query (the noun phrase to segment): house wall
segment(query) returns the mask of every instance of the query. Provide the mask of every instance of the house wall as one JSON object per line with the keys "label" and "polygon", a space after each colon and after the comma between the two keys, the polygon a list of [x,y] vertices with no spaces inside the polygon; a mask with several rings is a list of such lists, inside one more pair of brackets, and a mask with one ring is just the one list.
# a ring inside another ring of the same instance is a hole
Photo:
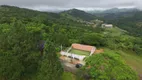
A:
{"label": "house wall", "polygon": [[69,53],[62,51],[59,53],[64,56],[71,57],[74,59],[75,58],[79,59],[79,60],[83,61],[86,56],[78,55],[73,53]]}
{"label": "house wall", "polygon": [[90,55],[91,56],[96,50],[95,46],[94,48],[92,48]]}

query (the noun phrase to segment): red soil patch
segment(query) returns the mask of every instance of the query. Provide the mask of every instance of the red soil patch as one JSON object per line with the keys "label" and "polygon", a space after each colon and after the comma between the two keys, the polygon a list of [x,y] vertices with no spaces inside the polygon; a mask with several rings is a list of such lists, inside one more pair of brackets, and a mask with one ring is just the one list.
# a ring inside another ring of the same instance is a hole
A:
{"label": "red soil patch", "polygon": [[94,54],[104,53],[103,52],[105,51],[102,49],[98,49],[100,50],[96,50]]}
{"label": "red soil patch", "polygon": [[87,68],[88,69],[92,68],[91,67],[90,64]]}
{"label": "red soil patch", "polygon": [[60,58],[61,60],[65,60],[65,56],[61,56]]}
{"label": "red soil patch", "polygon": [[142,80],[142,75],[139,75],[140,80]]}
{"label": "red soil patch", "polygon": [[72,64],[77,64],[81,62],[78,60],[74,60],[73,59]]}

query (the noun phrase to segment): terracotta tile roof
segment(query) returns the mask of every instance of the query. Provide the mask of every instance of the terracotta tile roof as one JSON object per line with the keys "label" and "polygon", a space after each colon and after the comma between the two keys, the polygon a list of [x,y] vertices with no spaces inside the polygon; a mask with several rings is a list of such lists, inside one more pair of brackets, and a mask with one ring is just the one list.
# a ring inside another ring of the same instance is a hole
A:
{"label": "terracotta tile roof", "polygon": [[78,44],[74,43],[76,44],[72,44],[72,48],[80,50],[89,51],[91,52],[92,48],[96,48],[93,46],[86,45]]}

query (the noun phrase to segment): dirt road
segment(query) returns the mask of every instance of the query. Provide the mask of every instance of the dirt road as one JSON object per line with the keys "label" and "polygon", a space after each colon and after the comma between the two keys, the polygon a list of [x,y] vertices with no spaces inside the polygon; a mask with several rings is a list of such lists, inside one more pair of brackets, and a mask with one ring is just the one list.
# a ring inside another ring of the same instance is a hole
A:
{"label": "dirt road", "polygon": [[67,71],[71,72],[75,74],[77,70],[77,67],[76,69],[75,65],[63,60],[60,60],[63,66],[65,71]]}

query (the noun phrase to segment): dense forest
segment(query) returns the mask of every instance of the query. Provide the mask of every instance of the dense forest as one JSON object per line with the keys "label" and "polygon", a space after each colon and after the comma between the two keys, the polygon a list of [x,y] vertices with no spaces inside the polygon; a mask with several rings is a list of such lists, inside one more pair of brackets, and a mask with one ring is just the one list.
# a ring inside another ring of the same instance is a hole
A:
{"label": "dense forest", "polygon": [[[82,23],[77,21],[79,17],[79,19],[88,21],[96,19],[96,17],[87,13],[83,11],[74,10],[74,9],[68,12],[56,13],[42,12],[11,6],[4,5],[0,7],[0,80],[58,80],[63,80],[62,75],[64,72],[63,66],[61,64],[57,54],[56,53],[60,51],[61,44],[64,48],[68,47],[73,43],[77,43],[90,45],[95,46],[98,48],[106,48],[110,49],[115,51],[110,53],[109,51],[101,54],[95,55],[87,59],[86,60],[86,66],[79,70],[79,75],[77,80],[81,80],[79,78],[87,74],[91,80],[138,80],[138,74],[129,66],[128,66],[120,56],[120,52],[114,52],[118,50],[126,50],[131,51],[140,56],[142,55],[142,38],[140,37],[142,28],[140,21],[141,21],[140,16],[137,17],[136,15],[141,15],[138,13],[134,16],[130,19],[129,17],[124,18],[121,20],[117,20],[112,22],[119,27],[115,27],[112,29],[104,29],[100,27],[92,27],[92,25],[86,26],[86,23]],[[137,21],[134,20],[134,24],[137,23],[137,29],[134,29],[133,24],[130,20],[135,17]],[[121,21],[125,21],[127,24],[118,25]],[[103,18],[106,22],[111,20]],[[133,29],[133,35],[130,35]],[[123,29],[128,31],[121,30]],[[87,67],[90,66],[90,68]]]}

